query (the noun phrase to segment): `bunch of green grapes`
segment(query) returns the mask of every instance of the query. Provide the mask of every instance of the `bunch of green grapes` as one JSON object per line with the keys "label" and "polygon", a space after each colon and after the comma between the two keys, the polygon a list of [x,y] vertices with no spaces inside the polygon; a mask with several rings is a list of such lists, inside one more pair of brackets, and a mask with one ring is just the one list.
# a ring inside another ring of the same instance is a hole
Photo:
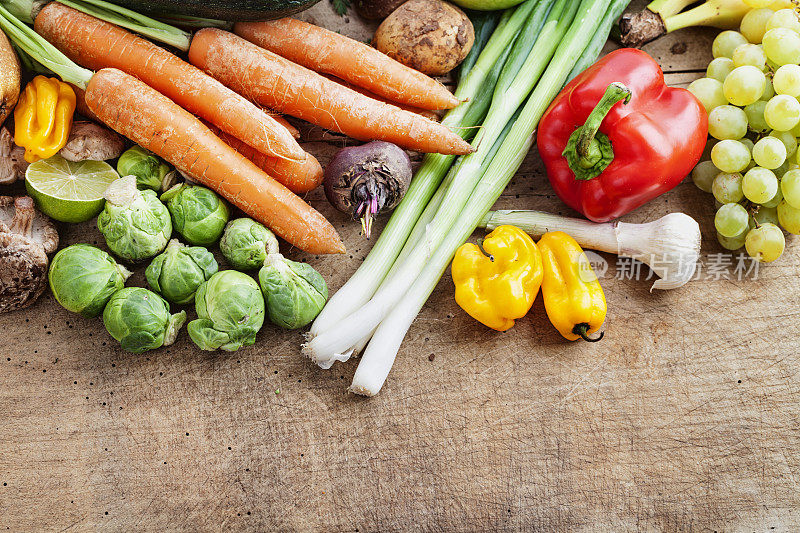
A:
{"label": "bunch of green grapes", "polygon": [[706,77],[693,82],[688,88],[701,102],[709,113],[709,139],[704,158],[692,172],[692,180],[703,191],[712,193],[717,203],[715,222],[718,240],[725,249],[737,250],[744,246],[750,256],[764,262],[774,261],[782,255],[785,247],[784,231],[795,235],[800,234],[800,152],[797,145],[800,131],[800,18],[794,9],[771,9],[775,0],[745,0],[753,9],[744,17],[739,31],[723,31],[715,39],[711,48],[714,58],[708,66]]}

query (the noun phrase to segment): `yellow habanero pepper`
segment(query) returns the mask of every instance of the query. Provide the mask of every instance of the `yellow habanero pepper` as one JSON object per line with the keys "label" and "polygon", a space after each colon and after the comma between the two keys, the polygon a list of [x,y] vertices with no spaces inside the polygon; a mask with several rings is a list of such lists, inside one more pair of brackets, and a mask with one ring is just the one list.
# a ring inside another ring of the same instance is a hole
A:
{"label": "yellow habanero pepper", "polygon": [[497,228],[487,236],[483,243],[483,249],[491,255],[486,256],[477,245],[469,243],[462,245],[456,253],[452,263],[452,275],[455,286],[455,298],[458,305],[479,322],[495,330],[504,331],[512,327],[517,319],[523,317],[530,309],[542,283],[542,257],[534,241],[523,231],[513,226],[505,225]]}
{"label": "yellow habanero pepper", "polygon": [[588,338],[588,334],[596,332],[603,325],[607,310],[607,306],[603,290],[583,250],[573,238],[562,232],[550,232],[542,236],[538,244],[543,258],[544,277],[542,285],[542,293],[547,314],[550,320],[563,337],[569,340],[576,340],[580,338],[593,342],[599,341],[603,336],[603,332],[597,339]]}
{"label": "yellow habanero pepper", "polygon": [[15,143],[19,146],[25,148],[25,160],[32,163],[40,159],[46,159],[54,155],[66,145],[70,134],[74,112],[76,107],[76,95],[69,85],[54,78],[47,78],[43,76],[36,76],[25,88],[14,112],[15,128]]}

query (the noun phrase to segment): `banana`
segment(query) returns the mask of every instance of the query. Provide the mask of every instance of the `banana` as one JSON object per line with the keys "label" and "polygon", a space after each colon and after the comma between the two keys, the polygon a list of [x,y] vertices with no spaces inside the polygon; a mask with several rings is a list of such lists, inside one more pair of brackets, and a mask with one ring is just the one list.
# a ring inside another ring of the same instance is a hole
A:
{"label": "banana", "polygon": [[667,33],[683,28],[694,26],[709,26],[722,29],[731,29],[738,28],[744,15],[753,8],[748,6],[741,0],[709,0],[692,9],[665,19],[664,23]]}
{"label": "banana", "polygon": [[20,93],[21,73],[19,60],[8,39],[4,33],[0,30],[0,123],[1,125],[14,108],[17,102]]}

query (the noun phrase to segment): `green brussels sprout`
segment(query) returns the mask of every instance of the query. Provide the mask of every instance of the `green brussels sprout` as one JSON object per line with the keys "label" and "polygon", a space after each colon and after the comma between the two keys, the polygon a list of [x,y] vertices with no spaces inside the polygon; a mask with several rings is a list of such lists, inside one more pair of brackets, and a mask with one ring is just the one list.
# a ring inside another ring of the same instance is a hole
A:
{"label": "green brussels sprout", "polygon": [[57,252],[50,265],[48,278],[50,287],[56,299],[64,308],[88,318],[98,317],[114,293],[123,288],[126,280],[132,273],[120,265],[106,252],[96,247],[85,244],[74,244]]}
{"label": "green brussels sprout", "polygon": [[172,234],[172,225],[168,210],[159,200],[155,192],[151,190],[137,191],[134,176],[128,176],[114,181],[105,192],[106,204],[98,219],[98,228],[105,238],[108,246],[115,254],[124,259],[133,262],[153,257],[164,249]]}
{"label": "green brussels sprout", "polygon": [[227,270],[216,273],[197,290],[195,300],[198,319],[191,321],[188,326],[189,335],[193,342],[203,350],[213,350],[220,349],[228,351],[235,351],[242,347],[254,344],[257,333],[264,324],[265,304],[257,283],[249,276],[234,270]]}
{"label": "green brussels sprout", "polygon": [[138,188],[143,189],[151,189],[157,191],[161,190],[163,181],[165,177],[169,172],[170,168],[166,163],[153,153],[137,145],[124,152],[120,157],[117,164],[117,171],[121,177],[135,175]]}
{"label": "green brussels sprout", "polygon": [[162,194],[161,200],[167,202],[167,206],[172,218],[173,225],[176,231],[181,234],[189,244],[205,246],[213,244],[219,240],[229,218],[229,210],[227,205],[216,193],[204,187],[182,184],[178,184]]}
{"label": "green brussels sprout", "polygon": [[169,304],[160,296],[149,290],[137,287],[119,289],[110,299],[103,312],[103,322],[109,334],[119,342],[124,350],[135,353],[140,353],[173,344],[180,329],[186,321],[186,311],[171,315]]}
{"label": "green brussels sprout", "polygon": [[202,247],[187,247],[176,239],[172,239],[169,243],[165,251],[161,254],[155,257],[145,272],[146,279],[153,290],[159,293],[169,302],[180,305],[192,302],[198,287],[218,271],[218,265],[212,253]]}
{"label": "green brussels sprout", "polygon": [[259,274],[259,283],[265,298],[270,322],[287,329],[297,329],[305,326],[315,319],[327,302],[328,289],[324,278],[310,265],[285,259],[281,254],[269,254]]}
{"label": "green brussels sprout", "polygon": [[224,257],[232,267],[238,270],[251,270],[261,267],[269,254],[278,253],[279,249],[277,238],[271,231],[261,224],[249,218],[241,218],[229,222],[226,227],[220,243],[220,249]]}

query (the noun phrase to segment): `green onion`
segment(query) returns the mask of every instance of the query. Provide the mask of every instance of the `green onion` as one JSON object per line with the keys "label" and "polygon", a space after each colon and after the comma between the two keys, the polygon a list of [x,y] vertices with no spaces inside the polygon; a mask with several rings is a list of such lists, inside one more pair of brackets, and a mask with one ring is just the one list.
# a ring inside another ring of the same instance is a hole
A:
{"label": "green onion", "polygon": [[[330,366],[334,361],[348,358],[353,348],[381,322],[408,289],[429,261],[431,251],[439,247],[468,201],[481,177],[481,168],[495,142],[518,107],[529,95],[566,33],[579,6],[570,0],[558,0],[551,10],[535,44],[529,50],[529,54],[519,70],[504,69],[497,86],[508,87],[504,92],[496,91],[487,117],[476,139],[477,151],[459,160],[457,173],[442,202],[442,207],[428,226],[424,242],[415,247],[392,278],[365,304],[333,327],[324,330],[305,345],[302,351],[321,367]],[[507,63],[519,64],[513,51]],[[535,25],[537,10],[529,18]],[[527,39],[522,39],[521,46],[528,47]],[[514,130],[508,136],[513,137]]]}
{"label": "green onion", "polygon": [[60,77],[63,81],[72,83],[79,87],[84,89],[93,75],[92,71],[83,68],[73,62],[55,47],[39,35],[31,28],[16,18],[4,7],[0,4],[0,28],[16,46],[29,56]]}
{"label": "green onion", "polygon": [[581,56],[567,78],[567,83],[590,66],[595,63],[603,49],[607,41],[612,27],[619,18],[624,10],[629,5],[631,0],[612,0],[601,21],[597,30]]}
{"label": "green onion", "polygon": [[[370,300],[394,263],[408,238],[411,230],[457,157],[438,154],[427,154],[416,174],[402,202],[395,210],[385,228],[366,259],[346,284],[336,292],[312,325],[309,336],[313,337],[332,327]],[[538,0],[530,0],[517,8],[505,11],[497,28],[472,69],[456,90],[456,95],[463,103],[448,113],[442,122],[465,137],[474,132],[474,127],[480,124],[491,102],[493,91],[511,44],[523,27]]]}
{"label": "green onion", "polygon": [[189,50],[191,39],[191,34],[175,27],[138,13],[129,9],[101,0],[58,0],[63,4],[99,19],[119,26],[152,39],[177,48],[185,52]]}
{"label": "green onion", "polygon": [[437,284],[456,250],[471,234],[513,177],[533,144],[533,132],[550,103],[560,90],[566,78],[587,45],[586,36],[593,35],[611,0],[582,0],[580,12],[561,42],[552,60],[537,86],[470,199],[440,245],[429,259],[417,279],[391,311],[380,323],[357,368],[350,391],[371,396],[379,392],[390,370],[406,332]]}
{"label": "green onion", "polygon": [[469,52],[459,67],[458,74],[458,79],[459,83],[465,78],[476,62],[480,54],[498,25],[500,21],[501,16],[509,12],[490,11],[488,12],[468,12],[469,16],[473,25],[475,37],[473,45]]}

